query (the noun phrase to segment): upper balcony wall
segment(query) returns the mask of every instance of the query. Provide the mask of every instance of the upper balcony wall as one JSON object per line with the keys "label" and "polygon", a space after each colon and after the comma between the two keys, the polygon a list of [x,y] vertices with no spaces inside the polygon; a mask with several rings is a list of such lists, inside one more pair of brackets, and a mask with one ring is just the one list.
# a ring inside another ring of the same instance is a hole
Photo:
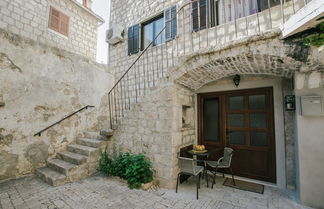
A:
{"label": "upper balcony wall", "polygon": [[[233,18],[226,22],[222,20],[219,25],[196,31],[193,31],[192,16],[192,4],[188,1],[178,1],[174,0],[170,1],[146,1],[142,0],[140,1],[112,0],[111,5],[111,23],[122,25],[125,29],[125,39],[122,43],[109,47],[109,65],[115,69],[117,78],[122,75],[140,54],[138,53],[134,55],[128,56],[127,51],[127,27],[131,26],[138,23],[140,24],[163,12],[167,8],[176,4],[178,12],[177,17],[177,35],[175,39],[154,47],[149,48],[143,55],[134,67],[138,66],[138,68],[151,64],[162,73],[167,71],[171,67],[177,66],[181,58],[189,57],[195,54],[213,50],[213,51],[221,49],[224,45],[262,34],[274,30],[279,31],[280,26],[307,3],[305,0],[292,0],[279,2],[275,5],[271,5],[272,0],[269,0],[270,6],[263,7],[262,11],[246,16],[237,19]],[[234,8],[237,2],[231,0]],[[224,10],[222,4],[219,10]],[[153,66],[145,66],[148,68],[153,68]]]}

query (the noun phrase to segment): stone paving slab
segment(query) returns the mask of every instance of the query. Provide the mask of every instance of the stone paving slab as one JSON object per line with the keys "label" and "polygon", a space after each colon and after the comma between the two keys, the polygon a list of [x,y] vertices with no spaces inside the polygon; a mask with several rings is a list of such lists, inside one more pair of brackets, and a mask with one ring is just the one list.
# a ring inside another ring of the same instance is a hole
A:
{"label": "stone paving slab", "polygon": [[217,179],[217,184],[213,189],[207,188],[203,180],[199,195],[199,200],[195,200],[195,182],[191,180],[180,185],[178,193],[173,190],[161,189],[154,191],[130,190],[126,184],[114,178],[98,174],[83,180],[56,187],[49,186],[36,176],[30,176],[23,178],[0,183],[0,209],[9,209],[13,208],[18,209],[72,209],[105,209],[126,209],[130,208],[139,209],[146,209],[150,208],[155,209],[173,208],[178,209],[261,209],[269,208],[284,209],[298,209],[309,208],[300,205],[295,202],[292,197],[273,188],[266,187],[264,195],[234,189],[229,187],[221,186],[222,179]]}

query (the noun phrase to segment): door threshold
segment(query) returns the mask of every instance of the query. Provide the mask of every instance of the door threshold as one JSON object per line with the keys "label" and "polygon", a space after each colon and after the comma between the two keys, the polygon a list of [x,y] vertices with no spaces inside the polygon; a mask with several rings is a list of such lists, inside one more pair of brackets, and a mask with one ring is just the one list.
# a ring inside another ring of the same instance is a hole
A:
{"label": "door threshold", "polygon": [[[261,184],[265,186],[276,188],[279,189],[277,188],[281,189],[276,183],[272,183],[259,180],[243,177],[239,176],[235,176],[234,174],[234,179],[236,179],[252,183]],[[228,174],[225,174],[225,178],[226,177],[230,179],[232,178],[232,176]],[[222,176],[222,173],[217,173],[217,176]]]}

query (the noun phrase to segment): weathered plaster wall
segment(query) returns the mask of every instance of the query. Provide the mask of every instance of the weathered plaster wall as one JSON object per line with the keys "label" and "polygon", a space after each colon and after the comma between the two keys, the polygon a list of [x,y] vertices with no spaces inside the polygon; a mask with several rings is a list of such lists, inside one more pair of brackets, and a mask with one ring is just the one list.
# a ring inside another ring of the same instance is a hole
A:
{"label": "weathered plaster wall", "polygon": [[[71,0],[0,0],[0,29],[3,29],[30,39],[78,54],[88,57],[90,59],[94,60],[96,56],[97,32],[97,28],[98,20]],[[52,6],[70,17],[69,32],[68,37],[54,31],[48,28],[48,23],[50,6]]]}
{"label": "weathered plaster wall", "polygon": [[[84,131],[89,130],[97,130],[107,127],[107,98],[106,94],[113,84],[113,76],[105,65],[100,65],[77,55],[28,40],[0,30],[0,104],[0,149],[0,180],[18,177],[31,172],[36,168],[44,164],[45,160],[62,149]],[[41,137],[33,137],[35,133],[85,105],[92,105],[96,106],[76,115],[43,133]]]}
{"label": "weathered plaster wall", "polygon": [[[313,95],[317,95],[322,97],[322,101],[324,100],[324,72],[323,71],[317,71],[298,73],[295,74],[295,87],[297,108],[296,125],[298,131],[297,136],[298,160],[298,165],[297,185],[301,202],[306,205],[316,208],[324,208],[324,201],[323,197],[324,189],[324,169],[323,165],[324,157],[323,153],[324,141],[324,115],[312,116],[307,116],[301,115],[300,100],[300,96]],[[324,108],[324,102],[322,102],[322,107]]]}

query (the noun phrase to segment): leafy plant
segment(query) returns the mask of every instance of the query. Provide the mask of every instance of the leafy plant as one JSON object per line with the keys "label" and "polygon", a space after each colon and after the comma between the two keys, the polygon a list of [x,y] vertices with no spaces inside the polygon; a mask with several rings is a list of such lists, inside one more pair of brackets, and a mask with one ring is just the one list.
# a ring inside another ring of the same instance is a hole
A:
{"label": "leafy plant", "polygon": [[304,37],[303,35],[304,45],[309,46],[314,46],[319,47],[323,45],[324,45],[324,22],[322,22],[314,28],[310,30],[309,29],[309,33],[305,33]]}
{"label": "leafy plant", "polygon": [[147,159],[146,159],[144,155],[140,154],[136,155],[133,155],[130,160],[131,160],[131,164],[126,168],[126,172],[125,176],[127,181],[130,188],[138,188],[140,187],[142,183],[147,183],[153,180],[153,173],[151,169],[151,162]]}
{"label": "leafy plant", "polygon": [[109,176],[114,175],[115,171],[114,173],[114,163],[113,159],[111,159],[106,151],[102,151],[100,156],[99,163],[99,170],[103,172]]}
{"label": "leafy plant", "polygon": [[126,153],[122,153],[116,158],[115,163],[115,175],[127,180],[126,172],[127,168],[132,162],[132,157],[129,152],[128,154],[126,151]]}
{"label": "leafy plant", "polygon": [[133,189],[134,188],[140,188],[141,184],[147,183],[153,180],[153,175],[151,162],[145,156],[141,154],[133,155],[129,153],[123,153],[119,152],[118,154],[114,153],[116,159],[112,159],[107,152],[102,152],[99,160],[100,170],[106,174],[112,176],[118,176],[123,179],[127,180],[129,188]]}

